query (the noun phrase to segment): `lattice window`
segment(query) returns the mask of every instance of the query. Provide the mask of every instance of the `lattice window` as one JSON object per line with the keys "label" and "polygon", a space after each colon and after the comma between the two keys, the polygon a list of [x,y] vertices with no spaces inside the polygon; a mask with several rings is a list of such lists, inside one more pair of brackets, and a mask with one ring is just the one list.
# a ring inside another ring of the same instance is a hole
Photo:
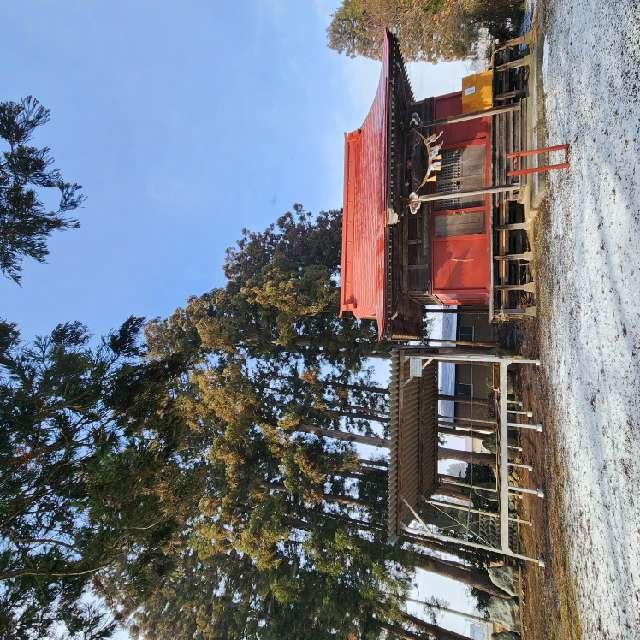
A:
{"label": "lattice window", "polygon": [[[482,188],[484,184],[485,162],[485,145],[477,144],[458,148],[446,149],[441,152],[442,158],[442,169],[437,176],[436,187],[436,192],[441,193],[467,191]],[[434,202],[434,210],[456,209],[465,207],[482,206],[484,199],[480,196],[469,198],[455,198]]]}

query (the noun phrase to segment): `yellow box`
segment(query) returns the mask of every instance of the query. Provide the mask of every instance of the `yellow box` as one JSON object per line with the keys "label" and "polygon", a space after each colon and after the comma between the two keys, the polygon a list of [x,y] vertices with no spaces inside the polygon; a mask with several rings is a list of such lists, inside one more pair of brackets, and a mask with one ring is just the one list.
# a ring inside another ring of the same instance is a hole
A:
{"label": "yellow box", "polygon": [[469,113],[492,108],[493,104],[493,70],[482,72],[464,77],[462,81],[462,113]]}

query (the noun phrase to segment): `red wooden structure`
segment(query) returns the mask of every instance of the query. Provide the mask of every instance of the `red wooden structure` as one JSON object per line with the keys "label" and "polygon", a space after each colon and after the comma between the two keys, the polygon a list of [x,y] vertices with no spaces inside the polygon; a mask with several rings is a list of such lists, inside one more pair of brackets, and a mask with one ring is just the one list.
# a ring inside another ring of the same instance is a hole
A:
{"label": "red wooden structure", "polygon": [[[521,185],[507,170],[507,153],[524,149],[524,139],[518,92],[501,90],[507,101],[494,94],[491,108],[473,113],[464,113],[462,91],[415,101],[395,37],[385,33],[382,71],[374,102],[360,129],[345,135],[345,152],[341,276],[341,312],[349,311],[359,318],[376,319],[380,339],[422,338],[422,306],[427,304],[488,306],[491,310],[495,298],[506,308],[515,295],[527,295],[531,288],[520,258],[511,260],[507,231],[499,232],[502,250],[494,252],[494,217],[503,226],[520,221],[510,214],[509,201],[516,199]],[[520,74],[517,62],[509,64],[503,74]],[[529,247],[521,242],[512,252],[523,257]]]}

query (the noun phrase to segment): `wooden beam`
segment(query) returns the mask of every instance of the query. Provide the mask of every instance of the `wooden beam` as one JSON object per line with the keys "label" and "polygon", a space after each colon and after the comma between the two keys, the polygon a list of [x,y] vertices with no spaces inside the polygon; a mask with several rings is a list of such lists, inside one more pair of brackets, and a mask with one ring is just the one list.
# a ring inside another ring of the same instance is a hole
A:
{"label": "wooden beam", "polygon": [[451,436],[462,437],[482,438],[487,435],[491,435],[495,431],[487,430],[478,430],[461,428],[457,428],[449,426],[443,426],[447,423],[438,423],[438,433]]}
{"label": "wooden beam", "polygon": [[[416,531],[407,525],[403,525],[403,529],[411,533],[424,536],[427,539],[432,539],[444,542],[449,542],[495,553],[501,553],[507,556],[526,561],[535,563],[542,567],[546,566],[543,560],[530,557],[512,552],[510,549],[503,549],[477,543],[460,538],[452,537],[434,533],[426,527],[423,521],[420,518],[419,521],[423,527],[423,531]],[[416,515],[413,509],[410,510]]]}
{"label": "wooden beam", "polygon": [[531,44],[536,38],[535,27],[529,31],[517,37],[507,40],[503,42],[494,49],[494,53],[506,50],[506,49],[526,44]]}
{"label": "wooden beam", "polygon": [[461,122],[465,122],[473,119],[494,116],[503,113],[520,109],[520,104],[511,105],[483,110],[465,114],[451,116],[427,122],[421,124],[421,127],[432,127],[452,124]]}
{"label": "wooden beam", "polygon": [[495,72],[518,68],[525,66],[529,66],[531,59],[530,54],[523,57],[500,65],[495,68]]}
{"label": "wooden beam", "polygon": [[564,162],[562,163],[554,164],[515,170],[507,172],[507,176],[513,177],[539,173],[544,173],[553,170],[560,170],[569,168],[570,164],[569,162]]}
{"label": "wooden beam", "polygon": [[475,196],[488,194],[509,192],[510,191],[517,191],[521,188],[519,184],[515,184],[513,185],[503,185],[490,187],[469,191],[459,191],[442,193],[438,193],[418,196],[418,201],[423,202],[431,202],[450,199],[454,198],[459,199]]}

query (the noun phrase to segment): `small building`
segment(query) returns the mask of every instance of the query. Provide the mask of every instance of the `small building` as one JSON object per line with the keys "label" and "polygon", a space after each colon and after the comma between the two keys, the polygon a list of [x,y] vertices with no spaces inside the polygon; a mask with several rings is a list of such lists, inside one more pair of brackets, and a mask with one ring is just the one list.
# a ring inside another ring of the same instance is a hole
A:
{"label": "small building", "polygon": [[[392,351],[389,390],[390,402],[388,484],[388,533],[392,539],[408,535],[469,546],[481,551],[502,554],[516,559],[539,561],[522,554],[519,545],[519,526],[528,524],[519,518],[517,499],[526,494],[543,497],[542,489],[523,486],[518,480],[519,473],[531,472],[531,467],[520,459],[519,447],[514,444],[518,430],[542,431],[542,425],[531,422],[532,415],[510,391],[510,369],[515,365],[539,365],[539,361],[517,356],[451,348],[421,347],[396,348]],[[471,372],[473,379],[481,382],[487,396],[480,398],[442,396],[439,390],[439,377],[444,363]],[[445,439],[451,436],[479,438],[488,446],[485,451],[465,451],[449,448]],[[439,460],[457,459],[468,464],[468,473],[462,478],[439,472]],[[450,415],[442,411],[444,401],[463,405],[466,410]]]}
{"label": "small building", "polygon": [[345,135],[344,191],[341,268],[341,313],[350,312],[359,318],[376,319],[380,339],[420,339],[423,334],[423,304],[486,306],[493,321],[533,313],[533,289],[526,218],[522,201],[527,177],[514,175],[512,154],[526,148],[526,58],[521,57],[518,46],[524,38],[493,52],[493,69],[463,79],[461,91],[419,100],[414,97],[395,37],[385,32],[381,76],[373,104],[361,127]]}

